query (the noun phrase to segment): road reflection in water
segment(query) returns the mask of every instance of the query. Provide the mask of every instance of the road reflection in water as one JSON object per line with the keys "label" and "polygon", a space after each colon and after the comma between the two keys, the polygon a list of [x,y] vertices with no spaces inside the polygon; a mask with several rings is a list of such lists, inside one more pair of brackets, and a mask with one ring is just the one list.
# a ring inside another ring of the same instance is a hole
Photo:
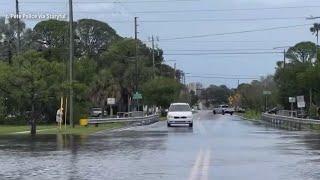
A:
{"label": "road reflection in water", "polygon": [[148,126],[135,127],[113,132],[103,132],[88,136],[56,135],[40,135],[35,137],[25,136],[0,136],[0,159],[1,163],[0,174],[0,179],[108,179],[115,180],[143,180],[148,179],[157,180],[204,179],[202,180],[217,179],[231,180],[235,179],[256,180],[268,180],[272,179],[295,180],[307,179],[314,180],[320,179],[319,169],[320,165],[320,134],[308,132],[288,131],[277,129],[264,125],[241,120],[233,116],[214,116],[210,113],[201,113],[194,124],[194,128],[184,127],[177,127],[167,128],[165,122],[161,122]]}
{"label": "road reflection in water", "polygon": [[114,134],[108,133],[89,136],[60,135],[37,135],[36,137],[24,136],[0,136],[0,158],[2,166],[0,169],[0,179],[17,179],[21,178],[26,179],[50,179],[99,179],[102,177],[108,177],[107,168],[112,167],[113,159],[118,158],[122,158],[122,155],[126,156],[125,160],[130,161],[131,158],[138,159],[142,158],[144,152],[165,151],[164,141],[168,133],[159,131],[149,131],[143,132],[129,131],[125,131]]}

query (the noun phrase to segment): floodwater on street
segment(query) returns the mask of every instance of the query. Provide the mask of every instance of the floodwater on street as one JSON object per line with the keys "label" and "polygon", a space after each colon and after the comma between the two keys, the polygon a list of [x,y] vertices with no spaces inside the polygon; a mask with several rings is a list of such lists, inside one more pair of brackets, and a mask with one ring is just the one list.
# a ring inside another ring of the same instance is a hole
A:
{"label": "floodwater on street", "polygon": [[151,125],[127,128],[110,132],[102,132],[88,136],[40,135],[33,138],[29,136],[0,136],[0,179],[90,179],[131,180],[209,180],[213,179],[234,180],[274,180],[316,180],[320,179],[320,134],[302,131],[288,131],[274,128],[264,125],[242,120],[238,116],[222,115],[214,115],[209,111],[201,111],[194,115],[195,120],[193,129],[188,127],[175,127],[167,128],[166,122],[159,122]]}

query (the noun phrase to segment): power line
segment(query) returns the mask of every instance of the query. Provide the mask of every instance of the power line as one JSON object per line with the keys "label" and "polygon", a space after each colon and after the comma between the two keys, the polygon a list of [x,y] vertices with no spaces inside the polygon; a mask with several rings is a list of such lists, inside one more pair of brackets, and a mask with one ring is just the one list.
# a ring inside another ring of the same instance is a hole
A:
{"label": "power line", "polygon": [[239,11],[252,11],[271,10],[275,10],[292,9],[296,9],[315,8],[319,8],[320,6],[320,5],[310,5],[306,6],[290,6],[272,7],[253,8],[239,8],[221,9],[202,9],[178,10],[161,10],[157,11],[153,10],[147,11],[138,11],[134,13],[141,14],[159,14],[176,13],[184,13],[189,12],[187,13],[196,12],[220,12]]}
{"label": "power line", "polygon": [[219,53],[221,52],[215,53],[166,53],[163,55],[178,56],[180,55],[185,56],[202,55],[251,55],[268,54],[281,54],[284,52],[275,51],[273,52],[227,52]]}
{"label": "power line", "polygon": [[191,73],[191,75],[196,76],[216,76],[231,77],[240,77],[253,78],[257,78],[262,76],[264,75],[251,75],[235,74],[214,74],[210,73],[202,74],[195,74]]}
{"label": "power line", "polygon": [[[188,40],[190,41],[183,41],[183,43],[286,43],[291,44],[296,42],[294,41],[284,41],[286,40],[280,41],[276,41],[260,40],[196,40],[198,41],[192,40]],[[164,41],[161,43],[182,43],[179,41]],[[144,41],[142,42],[152,42],[148,40]]]}
{"label": "power line", "polygon": [[[175,23],[194,22],[243,22],[262,21],[273,21],[292,20],[304,20],[307,18],[305,17],[271,17],[269,18],[245,18],[227,19],[178,19],[174,20],[170,19],[164,19],[146,20],[141,20],[142,23]],[[127,20],[121,20],[117,21],[109,21],[109,23],[128,23],[131,21]]]}
{"label": "power line", "polygon": [[172,38],[159,39],[162,41],[179,40],[186,39],[201,38],[213,36],[219,36],[226,35],[239,34],[255,32],[272,31],[272,30],[285,29],[301,27],[309,26],[313,24],[308,23],[310,24],[290,25],[292,26],[281,26],[277,27],[265,28],[249,30],[239,31],[230,32],[222,33],[218,33],[206,34],[200,35],[184,36]]}
{"label": "power line", "polygon": [[[160,3],[177,2],[198,2],[201,0],[144,0],[126,1],[118,1],[114,0],[116,1],[77,1],[73,3],[76,4],[92,4],[90,3],[99,4],[111,4],[124,3],[128,4],[143,3]],[[65,2],[60,2],[58,1],[54,2],[44,1],[21,1],[22,4],[60,4]]]}
{"label": "power line", "polygon": [[192,78],[196,78],[211,79],[221,79],[234,80],[238,80],[242,79],[247,80],[257,80],[260,78],[255,78],[251,77],[253,78],[247,77],[249,78],[241,77],[233,77],[217,76],[200,76],[188,75],[185,77]]}
{"label": "power line", "polygon": [[275,49],[265,48],[240,48],[238,49],[175,49],[177,50],[173,49],[167,49],[164,51],[169,52],[181,52],[185,51],[192,52],[216,52],[233,51],[242,51],[240,50],[245,51],[264,51],[273,50]]}
{"label": "power line", "polygon": [[[241,8],[219,9],[193,9],[171,10],[157,10],[139,11],[135,11],[131,13],[140,14],[162,14],[183,13],[201,13],[216,12],[220,12],[241,11],[258,11],[273,10],[294,9],[310,9],[319,8],[320,6],[320,5],[309,5],[305,6],[284,6],[278,7],[246,8]],[[110,3],[114,4],[121,3],[130,3],[134,4],[137,3],[149,3],[162,2],[166,3],[171,2],[196,2],[200,0],[142,0],[140,1],[114,1],[110,2],[96,1],[82,1],[74,2],[74,4],[100,4],[105,3],[103,4]],[[38,4],[61,4],[65,2],[53,2],[31,1],[23,1],[20,3],[27,4],[33,4],[31,5]],[[77,11],[78,13],[82,12],[83,13],[118,13],[113,11],[114,12],[108,11],[110,12],[100,11]]]}

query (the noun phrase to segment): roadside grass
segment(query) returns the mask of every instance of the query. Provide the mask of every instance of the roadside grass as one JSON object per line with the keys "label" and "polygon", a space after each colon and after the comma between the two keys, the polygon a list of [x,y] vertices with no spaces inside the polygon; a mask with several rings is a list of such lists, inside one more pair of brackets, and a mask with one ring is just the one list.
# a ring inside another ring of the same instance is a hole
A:
{"label": "roadside grass", "polygon": [[[123,127],[126,124],[122,123],[111,123],[107,124],[102,124],[97,127],[93,125],[87,126],[82,126],[76,125],[74,129],[69,126],[67,126],[66,130],[64,126],[63,125],[61,129],[58,129],[56,125],[38,125],[37,128],[37,134],[62,134],[83,135],[87,135],[98,132],[99,131],[105,130],[109,130]],[[30,131],[30,126],[1,126],[0,124],[0,135],[7,135],[12,134],[10,135],[20,134],[20,132],[29,131]],[[25,132],[27,133],[21,133],[24,134],[29,134],[29,132]]]}
{"label": "roadside grass", "polygon": [[261,118],[261,112],[260,112],[253,110],[248,110],[242,115],[245,119],[253,121],[259,121]]}
{"label": "roadside grass", "polygon": [[161,118],[160,116],[160,121],[166,121],[167,119],[167,117],[163,116]]}
{"label": "roadside grass", "polygon": [[46,131],[42,131],[38,133],[41,134],[63,134],[82,135],[87,135],[98,132],[104,130],[109,130],[123,127],[126,124],[122,123],[110,123],[106,124],[101,124],[97,127],[93,126],[95,125],[84,126],[80,126],[78,125],[74,127],[76,128],[72,128],[68,126],[67,126],[66,130],[64,126],[60,129],[53,129]]}
{"label": "roadside grass", "polygon": [[[0,125],[0,135],[12,134],[15,133],[19,132],[30,131],[30,126],[24,125]],[[37,130],[51,129],[57,127],[54,125],[39,125],[38,127],[37,125]]]}

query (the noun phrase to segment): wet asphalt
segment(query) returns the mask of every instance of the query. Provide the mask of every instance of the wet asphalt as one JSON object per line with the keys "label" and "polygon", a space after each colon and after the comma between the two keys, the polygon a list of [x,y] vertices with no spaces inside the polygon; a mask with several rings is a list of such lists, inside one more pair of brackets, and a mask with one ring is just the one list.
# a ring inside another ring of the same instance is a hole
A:
{"label": "wet asphalt", "polygon": [[264,180],[315,180],[320,179],[320,135],[316,133],[297,131],[289,131],[273,128],[265,125],[242,120],[240,117],[227,115],[214,115],[209,111],[201,111],[194,115],[194,127],[167,127],[165,122],[159,122],[151,125],[126,128],[109,132],[101,132],[88,136],[43,135],[32,138],[28,136],[0,136],[0,179],[90,179],[125,180],[193,180],[255,180],[259,179]]}

